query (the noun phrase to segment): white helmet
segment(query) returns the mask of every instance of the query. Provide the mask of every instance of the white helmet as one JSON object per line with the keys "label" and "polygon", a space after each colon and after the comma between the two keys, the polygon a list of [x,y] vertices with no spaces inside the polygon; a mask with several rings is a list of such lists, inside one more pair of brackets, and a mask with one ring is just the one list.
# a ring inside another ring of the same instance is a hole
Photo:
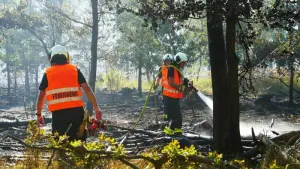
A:
{"label": "white helmet", "polygon": [[172,61],[173,60],[173,56],[170,54],[165,54],[163,57],[163,61],[167,61],[168,60]]}
{"label": "white helmet", "polygon": [[174,57],[174,61],[178,64],[180,64],[182,62],[187,62],[188,60],[187,55],[181,52],[177,53]]}
{"label": "white helmet", "polygon": [[52,56],[59,55],[64,55],[66,58],[68,62],[70,62],[70,58],[68,52],[68,51],[64,46],[60,45],[55,45],[55,46],[51,48],[50,53],[50,60],[54,57]]}

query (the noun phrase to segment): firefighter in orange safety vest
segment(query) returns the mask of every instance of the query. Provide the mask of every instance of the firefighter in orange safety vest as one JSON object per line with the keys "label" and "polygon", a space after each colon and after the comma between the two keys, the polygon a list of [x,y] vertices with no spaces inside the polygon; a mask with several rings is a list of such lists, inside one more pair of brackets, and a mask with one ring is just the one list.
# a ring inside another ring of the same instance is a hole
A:
{"label": "firefighter in orange safety vest", "polygon": [[164,133],[168,135],[182,135],[182,117],[180,107],[180,100],[183,96],[182,91],[184,90],[185,86],[184,80],[182,76],[178,70],[176,68],[180,70],[182,70],[188,60],[187,55],[183,53],[179,52],[174,57],[173,64],[171,64],[175,67],[169,67],[166,74],[167,78],[166,82],[167,82],[164,86],[163,94],[164,106],[165,107],[166,107],[169,124],[169,125],[164,128]]}
{"label": "firefighter in orange safety vest", "polygon": [[50,50],[50,54],[49,58],[50,60],[51,66],[47,68],[44,74],[41,82],[39,86],[39,92],[36,104],[37,116],[37,122],[39,127],[44,125],[44,120],[42,115],[42,111],[45,98],[47,102],[48,108],[52,115],[52,133],[58,132],[60,136],[61,135],[66,134],[69,138],[70,141],[75,140],[79,140],[86,141],[86,135],[78,135],[80,125],[83,121],[85,115],[84,107],[84,103],[82,100],[82,96],[81,87],[91,103],[92,103],[97,120],[101,120],[102,113],[101,109],[98,107],[96,99],[94,94],[87,83],[83,75],[80,70],[74,65],[70,63],[70,57],[68,51],[65,47],[60,45],[56,45]]}
{"label": "firefighter in orange safety vest", "polygon": [[[159,69],[159,73],[156,79],[156,82],[153,88],[154,88],[155,91],[160,84],[162,88],[161,90],[163,93],[163,89],[167,82],[167,76],[168,66],[172,64],[173,58],[174,57],[170,54],[165,54],[163,57],[163,64]],[[165,105],[164,108],[164,112],[163,117],[164,121],[168,121],[167,111]]]}

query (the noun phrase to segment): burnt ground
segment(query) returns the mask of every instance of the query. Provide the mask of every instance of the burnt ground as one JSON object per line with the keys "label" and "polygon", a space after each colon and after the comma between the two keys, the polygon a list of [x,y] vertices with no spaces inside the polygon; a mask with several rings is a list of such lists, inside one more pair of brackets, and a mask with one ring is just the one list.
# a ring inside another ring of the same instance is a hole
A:
{"label": "burnt ground", "polygon": [[[272,129],[280,134],[290,131],[300,129],[300,98],[295,99],[296,104],[292,106],[288,106],[288,101],[286,97],[280,95],[276,96],[272,95],[265,95],[255,99],[241,99],[240,103],[241,135],[244,137],[249,137],[253,126],[256,134],[263,133],[270,135],[272,135],[272,133],[268,131],[273,118],[274,124]],[[143,93],[143,97],[139,97],[135,94],[129,95],[131,94],[118,93],[112,94],[109,92],[98,92],[96,95],[101,109],[103,110],[103,119],[112,125],[129,128],[133,126],[139,117],[143,107],[147,93]],[[212,136],[212,111],[197,97],[196,93],[193,93],[181,101],[183,120],[183,132],[186,133],[208,136]],[[26,126],[21,123],[16,123],[16,120],[21,121],[35,118],[35,112],[28,108],[25,110],[23,105],[6,106],[5,104],[1,104],[0,107],[0,149],[5,150],[0,153],[0,156],[9,152],[12,153],[11,149],[5,146],[4,142],[8,142],[1,139],[6,135],[10,134],[22,139],[26,134]],[[146,129],[154,131],[159,131],[162,124],[162,117],[163,111],[161,99],[161,96],[155,100],[154,97],[154,93],[151,92],[145,112],[137,128],[140,129]],[[19,126],[14,126],[6,127],[1,124],[8,124],[11,122]],[[109,135],[116,129],[110,128],[105,132]],[[44,128],[50,131],[51,123],[48,123]],[[44,112],[46,119],[51,117],[50,113]],[[97,137],[90,137],[89,140],[95,139]],[[114,135],[114,137],[120,137],[121,135]]]}

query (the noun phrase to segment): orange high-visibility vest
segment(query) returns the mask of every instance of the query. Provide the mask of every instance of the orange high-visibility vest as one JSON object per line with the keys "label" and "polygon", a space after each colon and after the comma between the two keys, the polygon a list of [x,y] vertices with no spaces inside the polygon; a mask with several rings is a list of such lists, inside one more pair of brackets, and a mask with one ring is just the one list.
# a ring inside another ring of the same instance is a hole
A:
{"label": "orange high-visibility vest", "polygon": [[164,86],[168,83],[167,79],[168,81],[167,77],[168,73],[168,67],[164,65],[160,68],[162,68],[161,71],[162,77],[160,82],[161,84],[161,86],[166,87]]}
{"label": "orange high-visibility vest", "polygon": [[[164,85],[163,95],[166,96],[173,98],[182,98],[182,92],[177,89],[170,86],[169,83],[169,79],[167,79],[167,82],[165,86]],[[182,84],[182,80],[181,76],[180,76],[178,71],[174,68],[174,83],[178,85],[181,85]]]}
{"label": "orange high-visibility vest", "polygon": [[80,85],[78,83],[78,71],[77,67],[71,64],[66,64],[62,65],[55,65],[50,67],[46,69],[46,75],[48,82],[48,86],[45,91],[46,93],[46,98],[48,106],[48,110],[52,112],[53,111],[70,108],[79,107],[83,106],[85,104],[82,100],[82,94],[80,89]]}

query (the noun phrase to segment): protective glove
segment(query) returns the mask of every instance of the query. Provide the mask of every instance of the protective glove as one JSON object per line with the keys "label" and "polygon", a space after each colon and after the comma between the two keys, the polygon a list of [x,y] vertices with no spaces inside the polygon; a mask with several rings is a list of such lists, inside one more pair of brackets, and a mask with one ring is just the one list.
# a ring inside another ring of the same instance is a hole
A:
{"label": "protective glove", "polygon": [[98,107],[94,108],[94,109],[96,117],[97,120],[100,121],[102,117],[102,110]]}

